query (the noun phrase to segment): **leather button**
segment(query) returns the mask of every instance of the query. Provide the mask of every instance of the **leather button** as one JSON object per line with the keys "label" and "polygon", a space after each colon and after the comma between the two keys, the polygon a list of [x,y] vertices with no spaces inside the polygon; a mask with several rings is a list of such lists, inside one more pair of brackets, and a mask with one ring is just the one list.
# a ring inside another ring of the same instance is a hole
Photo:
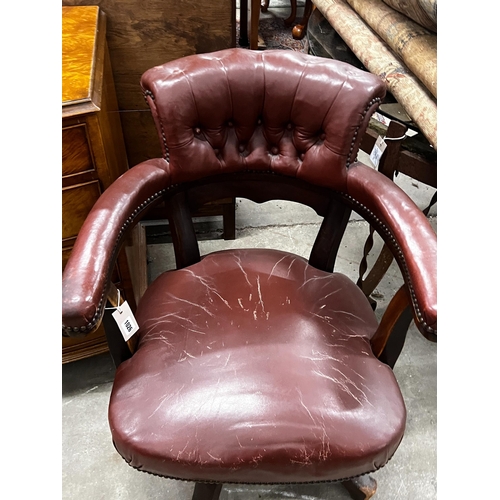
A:
{"label": "leather button", "polygon": [[320,139],[324,141],[326,137],[326,135],[327,134],[323,133],[320,135]]}
{"label": "leather button", "polygon": [[277,155],[279,153],[279,149],[275,146],[271,148],[271,152],[273,155]]}
{"label": "leather button", "polygon": [[306,155],[302,153],[302,154],[299,155],[300,160],[302,160],[303,161],[305,156]]}
{"label": "leather button", "polygon": [[258,125],[261,125],[262,124],[262,120],[260,119],[258,119],[257,122]]}
{"label": "leather button", "polygon": [[227,125],[229,126],[227,127],[233,127],[233,122],[232,121],[228,121]]}
{"label": "leather button", "polygon": [[240,144],[238,148],[239,150],[239,152],[244,152],[245,150],[245,146],[246,145]]}
{"label": "leather button", "polygon": [[217,157],[218,156],[220,151],[218,150],[220,149],[214,149],[214,153]]}
{"label": "leather button", "polygon": [[201,133],[201,129],[197,127],[195,129],[195,134],[197,134],[197,135]]}
{"label": "leather button", "polygon": [[288,123],[287,128],[289,130],[291,130],[293,128],[293,124],[292,123]]}

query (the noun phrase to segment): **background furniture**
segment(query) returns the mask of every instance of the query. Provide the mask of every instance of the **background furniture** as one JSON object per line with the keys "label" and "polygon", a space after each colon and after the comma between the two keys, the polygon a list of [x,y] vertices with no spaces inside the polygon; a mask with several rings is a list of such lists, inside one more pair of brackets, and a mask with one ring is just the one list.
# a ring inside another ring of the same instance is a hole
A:
{"label": "background furniture", "polygon": [[[437,63],[437,34],[424,27],[387,5],[390,1],[374,0],[314,0],[315,5],[368,71],[381,77],[385,82],[389,90],[408,116],[416,125],[433,149],[437,151],[437,87],[436,83]],[[437,7],[437,0],[427,0],[426,4],[433,4]],[[406,4],[416,4],[418,0],[414,0]]]}
{"label": "background furniture", "polygon": [[[145,4],[143,0],[61,0],[64,6],[97,5],[106,14],[107,22],[106,40],[108,44],[120,117],[129,165],[160,156],[161,152],[155,127],[139,85],[141,75],[149,68],[190,54],[210,52],[235,46],[236,28],[236,8],[234,0],[185,0],[181,2],[170,0],[150,0]],[[227,199],[215,201],[192,215],[197,216],[222,216],[224,221],[224,239],[235,238],[234,217],[235,200]],[[164,211],[159,207],[149,213],[150,218],[156,220],[165,218]]]}
{"label": "background furniture", "polygon": [[[110,307],[120,302],[107,276],[115,256],[113,251],[150,205],[164,201],[169,212],[178,271],[164,273],[150,285],[139,305],[137,345],[126,344],[117,329],[106,329],[117,369],[108,413],[115,447],[132,467],[168,477],[196,481],[193,499],[217,499],[223,482],[251,483],[341,481],[356,495],[371,498],[376,484],[364,475],[385,465],[402,441],[406,412],[391,366],[396,362],[411,317],[425,338],[436,341],[436,236],[422,212],[388,177],[355,160],[370,116],[386,93],[379,78],[337,62],[288,51],[249,51],[234,49],[203,57],[194,56],[151,69],[142,78],[145,95],[163,140],[163,152],[171,160],[153,159],[135,166],[110,187],[88,216],[63,277],[63,334],[91,332],[104,313],[103,295],[107,294]],[[325,217],[308,261],[288,253],[263,249],[231,250],[200,256],[189,208],[191,199],[205,202],[227,196],[244,197],[260,202],[278,198],[301,202]],[[381,235],[398,262],[405,282],[389,305],[379,325],[364,293],[345,276],[333,272],[337,252],[352,209],[364,216]],[[105,235],[99,246],[100,268],[89,266],[86,257],[94,248],[92,237],[96,232]],[[245,98],[246,106],[233,106],[233,99]],[[213,97],[212,87],[227,89]]]}
{"label": "background furniture", "polygon": [[[271,0],[266,0],[262,5],[260,0],[250,0],[250,10],[248,7],[248,0],[241,0],[240,5],[240,37],[239,42],[240,46],[248,46],[251,50],[255,50],[259,49],[259,40],[258,36],[259,26],[259,13],[267,11]],[[312,0],[305,0],[304,12],[301,21],[292,28],[292,36],[298,40],[302,39],[306,34],[308,21],[313,9]],[[284,20],[285,27],[289,27],[293,25],[296,19],[297,7],[297,0],[290,0],[291,10],[290,16]]]}
{"label": "background furniture", "polygon": [[[372,119],[360,147],[369,154],[378,137],[389,137],[388,146],[378,169],[390,178],[401,173],[437,189],[437,38],[436,34],[437,0],[413,0],[404,2],[396,0],[315,0],[316,9],[309,22],[309,48],[314,55],[342,60],[378,75],[383,78],[392,94],[379,109],[385,116],[385,123]],[[385,246],[374,266],[363,280],[362,276],[366,270],[366,259],[360,269],[360,285],[368,296],[391,264],[392,257]],[[373,242],[370,234],[365,246],[365,257],[370,249]],[[437,201],[437,191],[424,211],[428,211]]]}
{"label": "background furniture", "polygon": [[[81,226],[92,207],[101,194],[116,178],[127,170],[127,161],[119,116],[109,55],[106,42],[106,22],[104,13],[97,7],[62,7],[62,264],[64,269]],[[109,350],[102,327],[86,338],[62,338],[63,363]],[[125,292],[127,300],[135,307],[131,276],[125,254],[121,252],[113,274],[113,282]]]}
{"label": "background furniture", "polygon": [[142,161],[160,156],[161,154],[156,131],[148,108],[144,100],[139,84],[141,76],[147,69],[194,53],[206,53],[235,46],[235,0],[220,0],[216,2],[209,0],[149,0],[146,5],[144,0],[62,0],[62,5],[98,5],[107,16],[107,40],[126,148],[129,165],[134,165]]}

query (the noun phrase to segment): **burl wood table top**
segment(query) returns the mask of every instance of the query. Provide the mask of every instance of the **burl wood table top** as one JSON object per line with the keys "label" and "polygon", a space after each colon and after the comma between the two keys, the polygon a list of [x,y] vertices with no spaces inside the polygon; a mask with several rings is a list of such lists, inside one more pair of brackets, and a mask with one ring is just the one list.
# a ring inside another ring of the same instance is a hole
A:
{"label": "burl wood table top", "polygon": [[99,6],[86,6],[82,7],[62,7],[62,104],[74,104],[78,102],[91,100],[96,46],[99,27]]}

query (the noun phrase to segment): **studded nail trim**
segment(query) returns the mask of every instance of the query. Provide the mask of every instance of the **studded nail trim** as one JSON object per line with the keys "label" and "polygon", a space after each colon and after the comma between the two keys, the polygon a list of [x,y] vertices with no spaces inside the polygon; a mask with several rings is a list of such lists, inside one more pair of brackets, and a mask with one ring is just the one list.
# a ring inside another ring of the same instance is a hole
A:
{"label": "studded nail trim", "polygon": [[[175,186],[171,186],[169,187],[157,192],[144,201],[135,209],[122,226],[117,237],[110,261],[114,261],[119,249],[121,241],[125,233],[134,221],[138,215],[152,203],[162,196],[170,189]],[[107,287],[105,287],[100,299],[95,313],[91,321],[89,321],[86,325],[79,327],[62,326],[63,336],[69,337],[71,333],[85,333],[91,331],[96,325],[104,313],[104,305],[106,301],[107,291]],[[105,279],[105,283],[108,283],[110,272],[110,268],[108,268]]]}
{"label": "studded nail trim", "polygon": [[[361,116],[361,119],[356,129],[355,130],[353,135],[349,152],[347,156],[346,169],[352,164],[350,159],[354,151],[356,140],[358,136],[358,133],[364,121],[367,114],[373,106],[377,106],[381,103],[381,98],[373,98],[367,105]],[[352,160],[356,161],[356,157]]]}
{"label": "studded nail trim", "polygon": [[406,284],[407,284],[411,299],[415,312],[418,321],[425,331],[435,336],[437,335],[437,330],[428,325],[424,319],[424,317],[417,300],[416,294],[412,284],[408,267],[402,250],[393,234],[385,224],[372,212],[362,204],[351,196],[341,192],[337,192],[341,197],[345,199],[371,222],[373,222],[376,227],[383,232],[387,242],[392,246],[395,251],[395,257],[401,265]]}
{"label": "studded nail trim", "polygon": [[[145,100],[150,108],[154,107],[154,111],[156,115],[158,125],[160,129],[161,138],[165,153],[163,158],[169,163],[169,150],[167,146],[166,137],[163,126],[163,124],[160,118],[156,109],[155,98],[154,94],[150,90],[146,90],[143,92]],[[148,100],[148,96],[154,104],[152,105]]]}

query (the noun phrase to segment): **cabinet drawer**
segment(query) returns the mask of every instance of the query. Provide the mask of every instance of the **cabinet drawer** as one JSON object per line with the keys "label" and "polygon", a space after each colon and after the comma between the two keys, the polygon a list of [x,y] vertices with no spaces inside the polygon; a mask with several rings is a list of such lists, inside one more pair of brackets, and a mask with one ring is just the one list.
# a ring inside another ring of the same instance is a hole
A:
{"label": "cabinet drawer", "polygon": [[62,177],[95,169],[87,135],[87,128],[85,124],[64,128],[62,129]]}
{"label": "cabinet drawer", "polygon": [[63,189],[62,194],[62,238],[65,239],[76,237],[87,215],[99,197],[101,193],[99,181],[92,181],[87,183],[81,184]]}

